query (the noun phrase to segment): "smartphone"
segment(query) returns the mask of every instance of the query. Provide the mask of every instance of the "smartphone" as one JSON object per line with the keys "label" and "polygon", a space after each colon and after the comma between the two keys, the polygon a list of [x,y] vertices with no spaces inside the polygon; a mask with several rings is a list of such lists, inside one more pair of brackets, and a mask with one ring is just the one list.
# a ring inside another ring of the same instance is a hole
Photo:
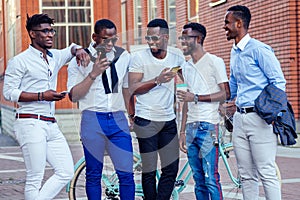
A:
{"label": "smartphone", "polygon": [[104,58],[106,58],[106,52],[105,47],[99,46],[101,47],[96,47],[96,49],[99,56],[99,53],[101,53],[100,58],[100,60]]}
{"label": "smartphone", "polygon": [[59,93],[65,95],[69,93],[68,91],[63,91]]}
{"label": "smartphone", "polygon": [[169,70],[175,73],[177,73],[181,68],[181,66],[177,66],[172,68]]}

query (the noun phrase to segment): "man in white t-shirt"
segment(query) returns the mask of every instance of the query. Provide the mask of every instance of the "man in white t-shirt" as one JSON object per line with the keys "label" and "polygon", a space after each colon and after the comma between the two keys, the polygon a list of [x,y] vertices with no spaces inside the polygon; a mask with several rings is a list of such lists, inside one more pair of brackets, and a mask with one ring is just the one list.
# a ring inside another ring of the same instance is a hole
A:
{"label": "man in white t-shirt", "polygon": [[178,90],[177,94],[180,101],[184,101],[179,145],[182,152],[187,152],[189,163],[192,169],[195,182],[195,194],[197,199],[206,200],[217,200],[223,199],[221,187],[219,180],[218,165],[218,159],[219,155],[218,148],[218,125],[220,118],[218,111],[219,103],[229,98],[230,94],[224,61],[220,58],[205,51],[203,47],[203,43],[206,36],[206,30],[204,26],[198,23],[188,23],[183,28],[182,35],[180,38],[184,55],[191,55],[191,59],[182,67],[184,80],[187,85],[188,92]]}
{"label": "man in white t-shirt", "polygon": [[[149,47],[132,54],[129,70],[129,90],[131,94],[136,95],[136,100],[135,113],[130,113],[134,118],[134,130],[137,136],[142,160],[143,171],[142,176],[142,184],[144,196],[146,200],[161,200],[170,199],[171,194],[173,189],[178,170],[179,154],[177,131],[177,127],[175,119],[174,106],[174,82],[175,72],[170,71],[170,68],[180,66],[184,63],[184,57],[181,51],[177,49],[168,47],[169,31],[167,22],[162,19],[154,19],[148,23],[146,39]],[[158,155],[159,154],[161,162],[161,176],[159,180],[158,187],[156,187],[156,174]]]}

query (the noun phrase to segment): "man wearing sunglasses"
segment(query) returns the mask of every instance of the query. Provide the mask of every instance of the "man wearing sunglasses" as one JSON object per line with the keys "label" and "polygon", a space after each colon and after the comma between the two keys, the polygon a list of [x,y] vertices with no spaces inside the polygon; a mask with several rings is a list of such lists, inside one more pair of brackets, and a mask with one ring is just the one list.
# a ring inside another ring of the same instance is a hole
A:
{"label": "man wearing sunglasses", "polygon": [[[147,24],[147,34],[145,38],[148,44],[149,48],[144,49],[133,53],[129,70],[129,89],[131,94],[136,95],[136,100],[135,113],[131,113],[132,117],[135,114],[134,121],[134,129],[138,139],[142,162],[142,184],[144,196],[146,200],[165,200],[170,198],[174,185],[178,170],[179,154],[177,127],[175,119],[174,106],[174,79],[176,72],[171,71],[170,68],[183,65],[184,61],[184,57],[180,50],[174,48],[168,47],[169,31],[168,25],[166,21],[162,19],[154,19]],[[156,174],[158,155],[160,156],[161,166],[161,176],[158,183],[158,187],[156,187]]]}
{"label": "man wearing sunglasses", "polygon": [[[55,22],[45,14],[36,14],[30,17],[27,15],[26,27],[31,41],[29,48],[13,58],[9,62],[5,74],[3,92],[5,99],[13,102],[17,102],[19,106],[16,112],[16,120],[14,126],[14,132],[21,147],[26,168],[25,200],[48,199],[53,199],[70,180],[73,176],[73,160],[67,143],[56,122],[54,117],[55,107],[55,102],[64,98],[65,94],[56,92],[57,78],[59,70],[76,55],[77,59],[84,62],[89,59],[88,55],[80,46],[73,44],[63,50],[52,49],[54,35],[56,31],[50,26]],[[41,186],[45,168],[47,161],[53,167],[54,173],[45,183],[42,188]]]}
{"label": "man wearing sunglasses", "polygon": [[133,177],[133,152],[130,132],[125,112],[129,97],[128,86],[128,67],[130,59],[130,55],[126,50],[114,45],[117,41],[117,30],[115,24],[111,21],[107,19],[102,19],[95,22],[94,31],[92,35],[93,40],[90,45],[86,50],[90,55],[92,60],[87,67],[77,66],[75,60],[71,61],[68,68],[68,89],[70,92],[69,96],[72,102],[79,102],[79,107],[82,112],[80,135],[84,151],[86,163],[86,192],[89,200],[101,199],[101,179],[103,164],[104,153],[107,152],[111,159],[119,179],[120,200],[134,200],[135,188]]}
{"label": "man wearing sunglasses", "polygon": [[187,84],[188,92],[179,90],[177,91],[178,99],[184,102],[183,108],[182,119],[180,134],[180,149],[188,155],[188,160],[192,170],[195,183],[195,195],[197,200],[219,200],[223,199],[218,170],[218,160],[219,156],[218,147],[218,125],[220,117],[218,112],[219,102],[223,102],[230,97],[229,85],[224,60],[218,57],[205,51],[203,45],[206,34],[206,28],[202,25],[198,23],[190,23],[183,26],[182,36],[180,37],[182,48],[184,55],[190,55],[191,59],[184,65],[182,71],[185,83]]}

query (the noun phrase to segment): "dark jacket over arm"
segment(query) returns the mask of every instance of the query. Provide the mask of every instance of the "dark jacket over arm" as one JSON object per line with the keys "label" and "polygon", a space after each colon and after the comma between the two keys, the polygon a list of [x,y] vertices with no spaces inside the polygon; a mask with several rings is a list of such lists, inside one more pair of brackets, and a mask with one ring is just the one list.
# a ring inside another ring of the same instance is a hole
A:
{"label": "dark jacket over arm", "polygon": [[269,124],[274,122],[273,127],[273,132],[280,135],[281,144],[285,146],[286,145],[294,145],[296,142],[295,138],[297,138],[295,121],[293,109],[287,99],[286,93],[272,84],[270,84],[264,88],[260,95],[259,95],[255,101],[255,110],[259,116],[263,119]]}

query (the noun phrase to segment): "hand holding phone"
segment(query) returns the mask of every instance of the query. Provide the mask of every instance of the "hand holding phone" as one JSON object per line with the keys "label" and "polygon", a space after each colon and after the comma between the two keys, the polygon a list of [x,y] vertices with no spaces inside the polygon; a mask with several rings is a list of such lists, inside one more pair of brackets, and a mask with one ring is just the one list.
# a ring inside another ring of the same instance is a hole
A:
{"label": "hand holding phone", "polygon": [[64,91],[60,92],[60,94],[65,95],[69,93],[68,91]]}
{"label": "hand holding phone", "polygon": [[181,68],[181,66],[175,66],[177,67],[173,67],[169,70],[175,73],[177,73]]}
{"label": "hand holding phone", "polygon": [[99,53],[101,53],[100,56],[100,60],[104,58],[106,58],[106,52],[105,47],[101,46],[100,47],[96,47],[96,49],[99,56]]}

